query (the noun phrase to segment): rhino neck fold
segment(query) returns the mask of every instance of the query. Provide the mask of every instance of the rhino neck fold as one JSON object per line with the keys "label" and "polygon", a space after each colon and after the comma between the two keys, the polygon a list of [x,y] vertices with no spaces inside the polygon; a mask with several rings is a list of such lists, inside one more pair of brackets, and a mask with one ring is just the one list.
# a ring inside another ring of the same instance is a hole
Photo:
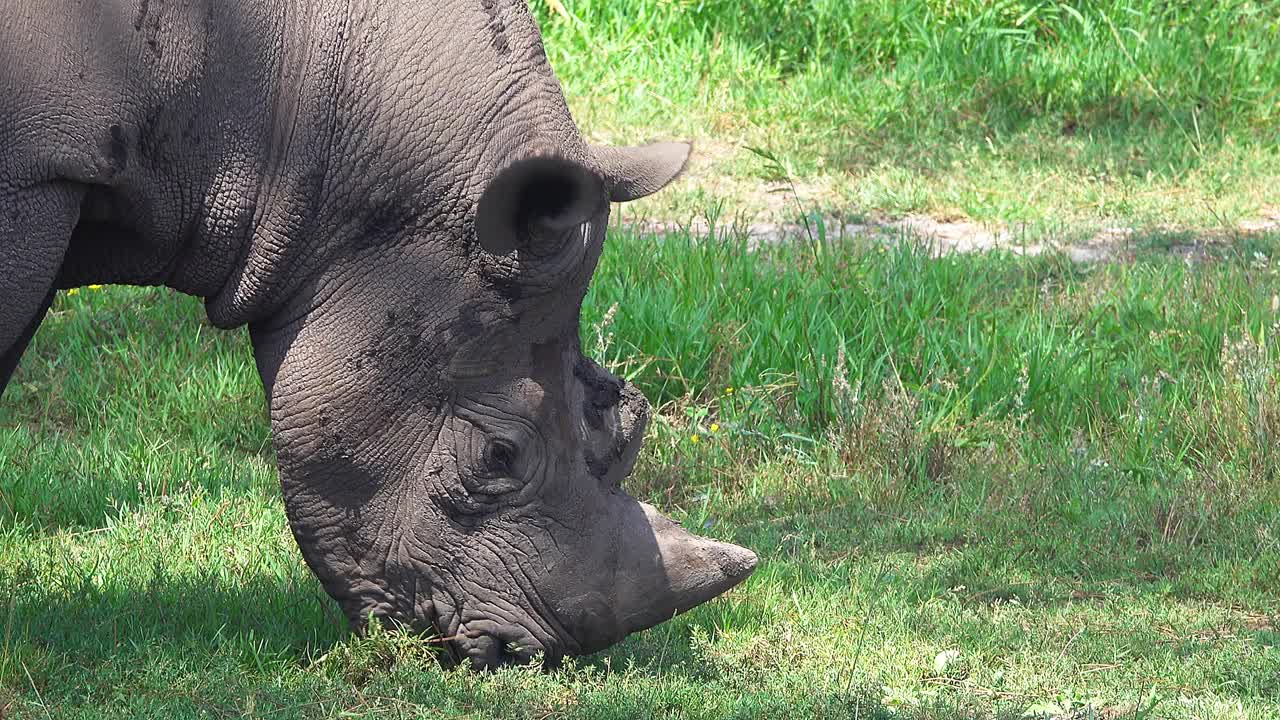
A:
{"label": "rhino neck fold", "polygon": [[320,242],[327,234],[321,218],[328,199],[327,182],[332,175],[339,103],[344,76],[350,8],[347,0],[332,2],[290,2],[285,9],[286,19],[278,63],[278,80],[268,101],[272,114],[264,132],[261,163],[252,211],[252,221],[239,246],[237,261],[218,290],[208,295],[207,311],[212,322],[223,328],[273,318],[315,272],[322,260]]}

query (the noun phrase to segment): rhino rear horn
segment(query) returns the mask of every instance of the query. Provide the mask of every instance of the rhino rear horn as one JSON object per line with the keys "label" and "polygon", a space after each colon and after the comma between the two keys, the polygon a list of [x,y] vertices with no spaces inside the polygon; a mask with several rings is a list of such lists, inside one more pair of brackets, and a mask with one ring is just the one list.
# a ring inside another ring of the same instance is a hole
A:
{"label": "rhino rear horn", "polygon": [[593,146],[591,152],[610,190],[610,199],[614,202],[628,202],[656,193],[677,178],[685,168],[692,151],[692,146],[688,143],[667,142],[635,147],[615,147]]}
{"label": "rhino rear horn", "polygon": [[490,254],[505,255],[521,246],[524,241],[544,235],[563,232],[583,224],[600,211],[605,201],[604,188],[599,177],[580,163],[558,156],[535,156],[508,163],[490,182],[483,194],[477,207],[475,230],[478,241]]}

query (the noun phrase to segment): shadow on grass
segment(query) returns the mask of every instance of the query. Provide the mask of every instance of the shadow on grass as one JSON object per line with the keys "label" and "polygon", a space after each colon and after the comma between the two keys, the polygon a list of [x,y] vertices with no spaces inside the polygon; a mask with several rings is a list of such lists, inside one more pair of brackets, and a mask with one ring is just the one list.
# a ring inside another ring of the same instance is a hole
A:
{"label": "shadow on grass", "polygon": [[245,332],[224,333],[208,327],[199,301],[166,290],[115,287],[59,297],[0,399],[0,528],[15,525],[51,530],[97,529],[146,498],[173,494],[184,488],[197,488],[215,497],[229,493],[277,492],[261,385],[254,369]]}
{"label": "shadow on grass", "polygon": [[256,669],[268,664],[299,663],[323,653],[346,634],[346,625],[333,603],[310,576],[285,579],[260,575],[232,582],[208,576],[183,579],[165,576],[158,565],[155,575],[146,583],[100,587],[88,577],[76,584],[41,583],[33,579],[0,591],[0,612],[5,613],[8,648],[27,648],[28,671],[52,684],[92,682],[102,667],[134,662],[144,665],[199,663],[208,659],[230,657]]}
{"label": "shadow on grass", "polygon": [[53,441],[43,435],[18,430],[7,434],[0,428],[0,530],[13,526],[30,528],[42,534],[64,531],[89,531],[109,527],[116,518],[129,513],[148,500],[194,490],[215,501],[279,496],[274,467],[240,454],[216,450],[202,454],[188,453],[170,454],[154,444],[115,446],[111,440]]}

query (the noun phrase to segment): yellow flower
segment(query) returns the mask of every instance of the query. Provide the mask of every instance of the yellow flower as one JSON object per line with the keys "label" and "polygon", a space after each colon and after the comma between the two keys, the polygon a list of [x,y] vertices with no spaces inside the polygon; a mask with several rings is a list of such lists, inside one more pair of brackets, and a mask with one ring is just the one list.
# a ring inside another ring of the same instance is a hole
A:
{"label": "yellow flower", "polygon": [[716,433],[719,431],[720,427],[717,423],[712,423],[709,428],[711,433]]}
{"label": "yellow flower", "polygon": [[734,387],[730,386],[725,389],[724,394],[728,395],[732,395],[734,393],[735,389]]}
{"label": "yellow flower", "polygon": [[66,295],[69,296],[73,296],[79,293],[79,289],[77,288],[72,288],[68,290],[67,289]]}
{"label": "yellow flower", "polygon": [[96,291],[100,290],[105,286],[97,284],[92,284],[94,285],[89,285],[88,284],[87,289]]}
{"label": "yellow flower", "polygon": [[691,435],[690,439],[692,443],[699,443],[701,439],[701,435],[694,433],[696,434]]}

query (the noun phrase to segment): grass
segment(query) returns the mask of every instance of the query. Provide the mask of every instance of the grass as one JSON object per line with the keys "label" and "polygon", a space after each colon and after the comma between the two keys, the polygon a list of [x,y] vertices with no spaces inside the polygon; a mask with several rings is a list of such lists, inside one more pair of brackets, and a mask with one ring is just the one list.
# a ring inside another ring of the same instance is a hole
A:
{"label": "grass", "polygon": [[1154,247],[1131,263],[1078,266],[1056,256],[1027,259],[999,253],[935,258],[914,243],[822,242],[746,250],[744,238],[640,237],[615,233],[583,314],[584,343],[662,404],[630,488],[703,532],[755,548],[764,561],[754,577],[729,596],[552,674],[518,670],[489,675],[441,672],[427,646],[392,635],[349,638],[334,607],[305,568],[288,532],[277,491],[261,397],[246,337],[204,327],[199,302],[160,291],[116,288],[60,296],[0,408],[0,715],[22,717],[921,718],[1274,718],[1280,711],[1280,460],[1274,442],[1280,411],[1276,237],[1245,237],[1195,266]]}
{"label": "grass", "polygon": [[[154,290],[111,288],[61,294],[0,405],[0,718],[219,717],[727,718],[1268,720],[1280,716],[1280,301],[1276,235],[1238,233],[1237,223],[1279,207],[1280,14],[1273,2],[879,0],[731,3],[724,0],[532,0],[576,116],[596,140],[630,143],[656,136],[693,137],[701,154],[682,185],[627,212],[677,222],[705,216],[714,236],[640,236],[618,227],[583,312],[583,343],[660,405],[629,489],[705,533],[753,547],[763,560],[755,575],[731,595],[551,674],[521,669],[489,675],[441,672],[428,646],[381,632],[354,639],[302,562],[284,521],[259,385],[245,333],[209,329],[197,301]],[[1077,266],[1059,254],[934,256],[909,237],[838,239],[822,222],[913,213],[1015,227],[1021,238],[1071,241],[1116,224],[1136,228],[1127,261]],[[748,239],[720,227],[815,206],[820,211],[807,241],[747,251]],[[1168,251],[1208,234],[1218,238],[1194,264]]]}
{"label": "grass", "polygon": [[836,215],[858,218],[921,213],[1015,227],[1020,234],[1070,241],[1111,225],[1222,230],[1279,205],[1280,13],[1273,1],[1228,0],[1199,3],[1158,0],[1102,0],[1087,3],[1052,0],[810,0],[744,3],[721,0],[534,0],[551,56],[581,123],[600,141],[635,142],[657,136],[694,138],[701,155],[681,189],[640,207],[641,214],[684,221],[719,198],[747,217],[791,218],[790,206],[768,192],[777,186],[772,171],[745,148],[768,147],[783,158],[809,201]]}

